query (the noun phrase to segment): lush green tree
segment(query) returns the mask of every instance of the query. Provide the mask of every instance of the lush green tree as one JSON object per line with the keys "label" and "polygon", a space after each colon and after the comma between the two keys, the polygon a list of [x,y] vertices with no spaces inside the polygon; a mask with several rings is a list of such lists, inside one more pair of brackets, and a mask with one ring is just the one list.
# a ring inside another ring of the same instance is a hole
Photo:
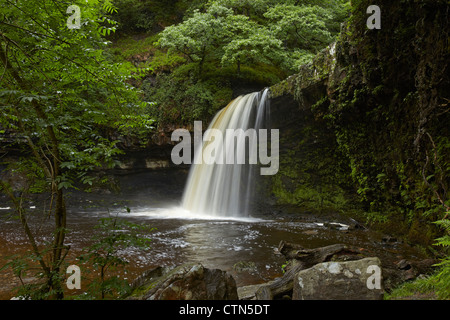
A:
{"label": "lush green tree", "polygon": [[233,14],[232,10],[218,5],[212,5],[204,14],[197,9],[192,16],[180,24],[168,27],[162,32],[159,42],[160,47],[169,48],[169,52],[181,53],[188,58],[190,62],[197,62],[199,66],[199,73],[201,74],[203,66],[208,57],[212,55],[218,55],[217,51],[221,49],[223,42],[226,38],[227,17]]}
{"label": "lush green tree", "polygon": [[173,52],[184,54],[192,62],[198,62],[200,73],[205,62],[208,58],[219,59],[223,65],[236,64],[238,72],[242,63],[265,63],[279,66],[288,70],[295,70],[299,64],[311,59],[313,55],[333,41],[339,30],[339,24],[345,18],[346,8],[343,2],[327,0],[307,1],[289,1],[277,2],[266,0],[248,1],[222,0],[220,1],[209,1],[205,13],[197,9],[192,16],[186,19],[181,23],[167,28],[162,32],[159,44]]}
{"label": "lush green tree", "polygon": [[297,70],[300,65],[310,62],[316,53],[335,40],[340,30],[340,25],[348,13],[348,6],[345,2],[327,0],[319,1],[299,1],[301,5],[290,3],[280,4],[270,7],[264,15],[265,18],[269,20],[268,26],[277,38],[283,41],[284,47],[287,52],[286,56],[285,65],[292,70]]}
{"label": "lush green tree", "polygon": [[249,17],[258,19],[258,17],[262,17],[262,14],[272,5],[276,4],[278,2],[274,0],[217,0],[213,1],[210,1],[210,3],[217,3],[233,10],[235,14],[242,15]]}
{"label": "lush green tree", "polygon": [[271,64],[277,64],[285,58],[282,49],[282,43],[279,39],[275,38],[270,31],[263,27],[258,27],[253,24],[255,28],[251,28],[252,23],[242,24],[243,29],[249,29],[245,36],[239,36],[231,38],[229,42],[223,46],[224,52],[221,59],[222,65],[233,64],[237,65],[237,72],[240,73],[241,69],[241,64],[256,64],[260,63]]}
{"label": "lush green tree", "polygon": [[[2,13],[0,19],[0,59],[3,69],[1,74],[0,103],[1,114],[0,123],[3,132],[12,135],[14,143],[22,148],[23,159],[7,163],[8,168],[27,176],[27,184],[17,191],[7,179],[0,182],[0,189],[9,196],[16,215],[20,220],[44,276],[40,297],[62,297],[61,266],[69,249],[64,243],[67,230],[65,190],[82,185],[93,185],[95,178],[89,174],[96,168],[114,166],[114,156],[119,152],[115,142],[103,135],[107,128],[114,127],[114,122],[124,114],[137,116],[146,104],[142,103],[136,90],[125,82],[131,77],[130,69],[108,61],[104,52],[108,43],[103,37],[114,31],[116,26],[114,22],[107,18],[107,13],[113,13],[116,8],[108,1],[74,1],[70,4],[78,5],[80,16],[79,25],[73,10],[68,12],[66,3],[49,0],[30,0],[26,1],[2,0]],[[48,248],[43,249],[30,226],[23,200],[30,191],[48,192],[49,198],[43,213],[54,220],[53,236]]]}
{"label": "lush green tree", "polygon": [[[183,22],[167,27],[158,35],[160,38],[157,44],[161,50],[168,50],[168,55],[178,54],[186,59],[186,63],[177,66],[171,71],[171,75],[159,75],[157,81],[145,82],[146,94],[159,103],[157,115],[163,122],[172,119],[192,119],[199,116],[203,119],[208,119],[217,109],[217,102],[212,102],[216,96],[220,96],[227,91],[225,87],[247,84],[265,86],[273,84],[272,80],[297,71],[300,65],[310,62],[318,50],[325,47],[332,41],[339,31],[339,25],[345,18],[346,8],[344,1],[328,0],[281,0],[210,0],[193,5],[194,11],[186,14]],[[216,81],[218,76],[222,77],[222,81]],[[228,101],[219,104],[224,107]]]}
{"label": "lush green tree", "polygon": [[198,62],[199,66],[199,74],[201,75],[204,63],[209,58],[214,58],[220,60],[223,65],[232,64],[236,64],[238,72],[242,63],[248,62],[257,63],[259,62],[268,63],[270,59],[274,59],[281,56],[281,41],[275,38],[269,30],[253,21],[250,20],[247,16],[234,14],[232,9],[228,8],[217,3],[213,2],[204,14],[197,9],[193,15],[182,23],[166,28],[161,34],[159,45],[167,48],[171,51],[183,54],[192,62]]}
{"label": "lush green tree", "polygon": [[269,9],[264,15],[273,22],[271,26],[278,38],[286,42],[286,46],[315,51],[324,47],[332,41],[331,33],[327,30],[326,22],[332,19],[332,15],[324,8],[317,6],[305,6],[283,5],[278,5]]}

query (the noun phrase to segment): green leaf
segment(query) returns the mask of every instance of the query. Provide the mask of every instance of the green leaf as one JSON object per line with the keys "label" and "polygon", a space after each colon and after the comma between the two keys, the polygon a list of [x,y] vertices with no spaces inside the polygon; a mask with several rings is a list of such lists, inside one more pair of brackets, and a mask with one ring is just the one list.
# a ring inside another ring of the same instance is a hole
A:
{"label": "green leaf", "polygon": [[71,183],[67,181],[62,181],[64,182],[60,182],[58,185],[58,190],[60,190],[64,188],[64,189],[68,189],[72,187],[72,184]]}

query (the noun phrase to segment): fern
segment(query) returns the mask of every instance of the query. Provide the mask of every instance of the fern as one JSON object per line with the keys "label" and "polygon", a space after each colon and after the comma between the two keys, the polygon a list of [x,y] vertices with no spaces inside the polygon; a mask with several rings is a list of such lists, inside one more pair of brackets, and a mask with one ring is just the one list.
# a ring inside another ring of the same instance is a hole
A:
{"label": "fern", "polygon": [[[436,275],[435,278],[437,290],[435,291],[440,299],[450,299],[450,256],[448,255],[439,263],[435,265],[440,268],[440,269]],[[450,220],[445,219],[434,222],[439,226],[444,229],[445,235],[441,237],[436,239],[435,245],[442,246],[447,252],[450,247]]]}
{"label": "fern", "polygon": [[[432,295],[439,299],[446,300],[450,300],[450,256],[448,255],[439,262],[435,267],[439,268],[431,275],[425,278],[419,278],[412,282],[405,283],[386,296],[386,299],[395,299],[409,297],[413,298],[418,295]],[[442,228],[444,232],[444,236],[436,239],[435,245],[443,247],[444,252],[450,248],[450,220],[444,219],[434,222],[434,223]]]}
{"label": "fern", "polygon": [[444,219],[445,220],[440,220],[435,222],[438,226],[442,227],[446,233],[443,237],[437,238],[436,241],[435,245],[446,247],[450,247],[450,220]]}
{"label": "fern", "polygon": [[112,4],[110,0],[105,0],[105,1],[102,7],[103,7],[103,10],[110,14],[119,12],[118,11],[117,8]]}

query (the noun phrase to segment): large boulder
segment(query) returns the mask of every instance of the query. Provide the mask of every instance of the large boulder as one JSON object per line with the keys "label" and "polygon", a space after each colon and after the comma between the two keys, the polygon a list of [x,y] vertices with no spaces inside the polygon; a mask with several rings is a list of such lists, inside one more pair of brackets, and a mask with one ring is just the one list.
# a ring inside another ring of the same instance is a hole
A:
{"label": "large boulder", "polygon": [[342,262],[326,262],[315,265],[313,267],[298,272],[294,279],[293,300],[378,300],[382,299],[384,291],[383,286],[383,281],[380,260],[375,257],[358,260]]}
{"label": "large boulder", "polygon": [[161,268],[157,268],[146,273],[141,277],[136,280],[133,292],[128,299],[149,300],[237,300],[238,298],[236,283],[233,277],[226,272],[218,269],[210,269],[206,268],[200,264],[185,264],[173,269]]}

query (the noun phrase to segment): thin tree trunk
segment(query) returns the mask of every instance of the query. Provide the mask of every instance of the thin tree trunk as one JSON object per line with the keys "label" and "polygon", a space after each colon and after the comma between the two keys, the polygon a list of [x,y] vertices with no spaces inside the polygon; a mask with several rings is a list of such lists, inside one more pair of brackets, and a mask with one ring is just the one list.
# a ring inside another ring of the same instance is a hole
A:
{"label": "thin tree trunk", "polygon": [[[58,189],[57,178],[60,174],[60,165],[61,161],[59,149],[59,141],[52,125],[47,125],[46,130],[50,143],[50,156],[46,159],[50,159],[48,166],[43,166],[44,171],[51,182],[51,190],[52,194],[56,194],[56,204],[54,213],[55,223],[55,237],[52,250],[51,265],[46,265],[42,258],[40,261],[41,266],[47,278],[47,286],[48,290],[56,289],[56,298],[62,298],[62,291],[60,282],[55,280],[55,275],[59,274],[62,261],[62,253],[66,229],[66,211],[63,190]],[[23,227],[35,254],[39,257],[42,257],[27,222],[21,205],[10,191],[10,197],[15,206]],[[31,85],[23,80],[18,72],[9,61],[5,52],[0,45],[0,58],[5,68],[13,78],[21,89],[25,91],[30,91]],[[36,113],[37,117],[48,124],[48,118],[41,106],[36,100],[32,100],[31,105]],[[44,161],[32,141],[28,139],[32,152],[39,164],[43,165]],[[2,187],[6,190],[10,190],[6,186],[2,182]],[[18,111],[18,116],[20,120],[20,114]]]}
{"label": "thin tree trunk", "polygon": [[8,197],[10,198],[14,205],[20,221],[27,237],[31,245],[33,252],[38,258],[41,267],[48,278],[50,277],[51,269],[46,265],[33,234],[30,229],[27,221],[25,215],[23,207],[20,202],[15,196],[13,192],[10,187],[0,180],[0,186],[2,187],[3,191],[7,193]]}

